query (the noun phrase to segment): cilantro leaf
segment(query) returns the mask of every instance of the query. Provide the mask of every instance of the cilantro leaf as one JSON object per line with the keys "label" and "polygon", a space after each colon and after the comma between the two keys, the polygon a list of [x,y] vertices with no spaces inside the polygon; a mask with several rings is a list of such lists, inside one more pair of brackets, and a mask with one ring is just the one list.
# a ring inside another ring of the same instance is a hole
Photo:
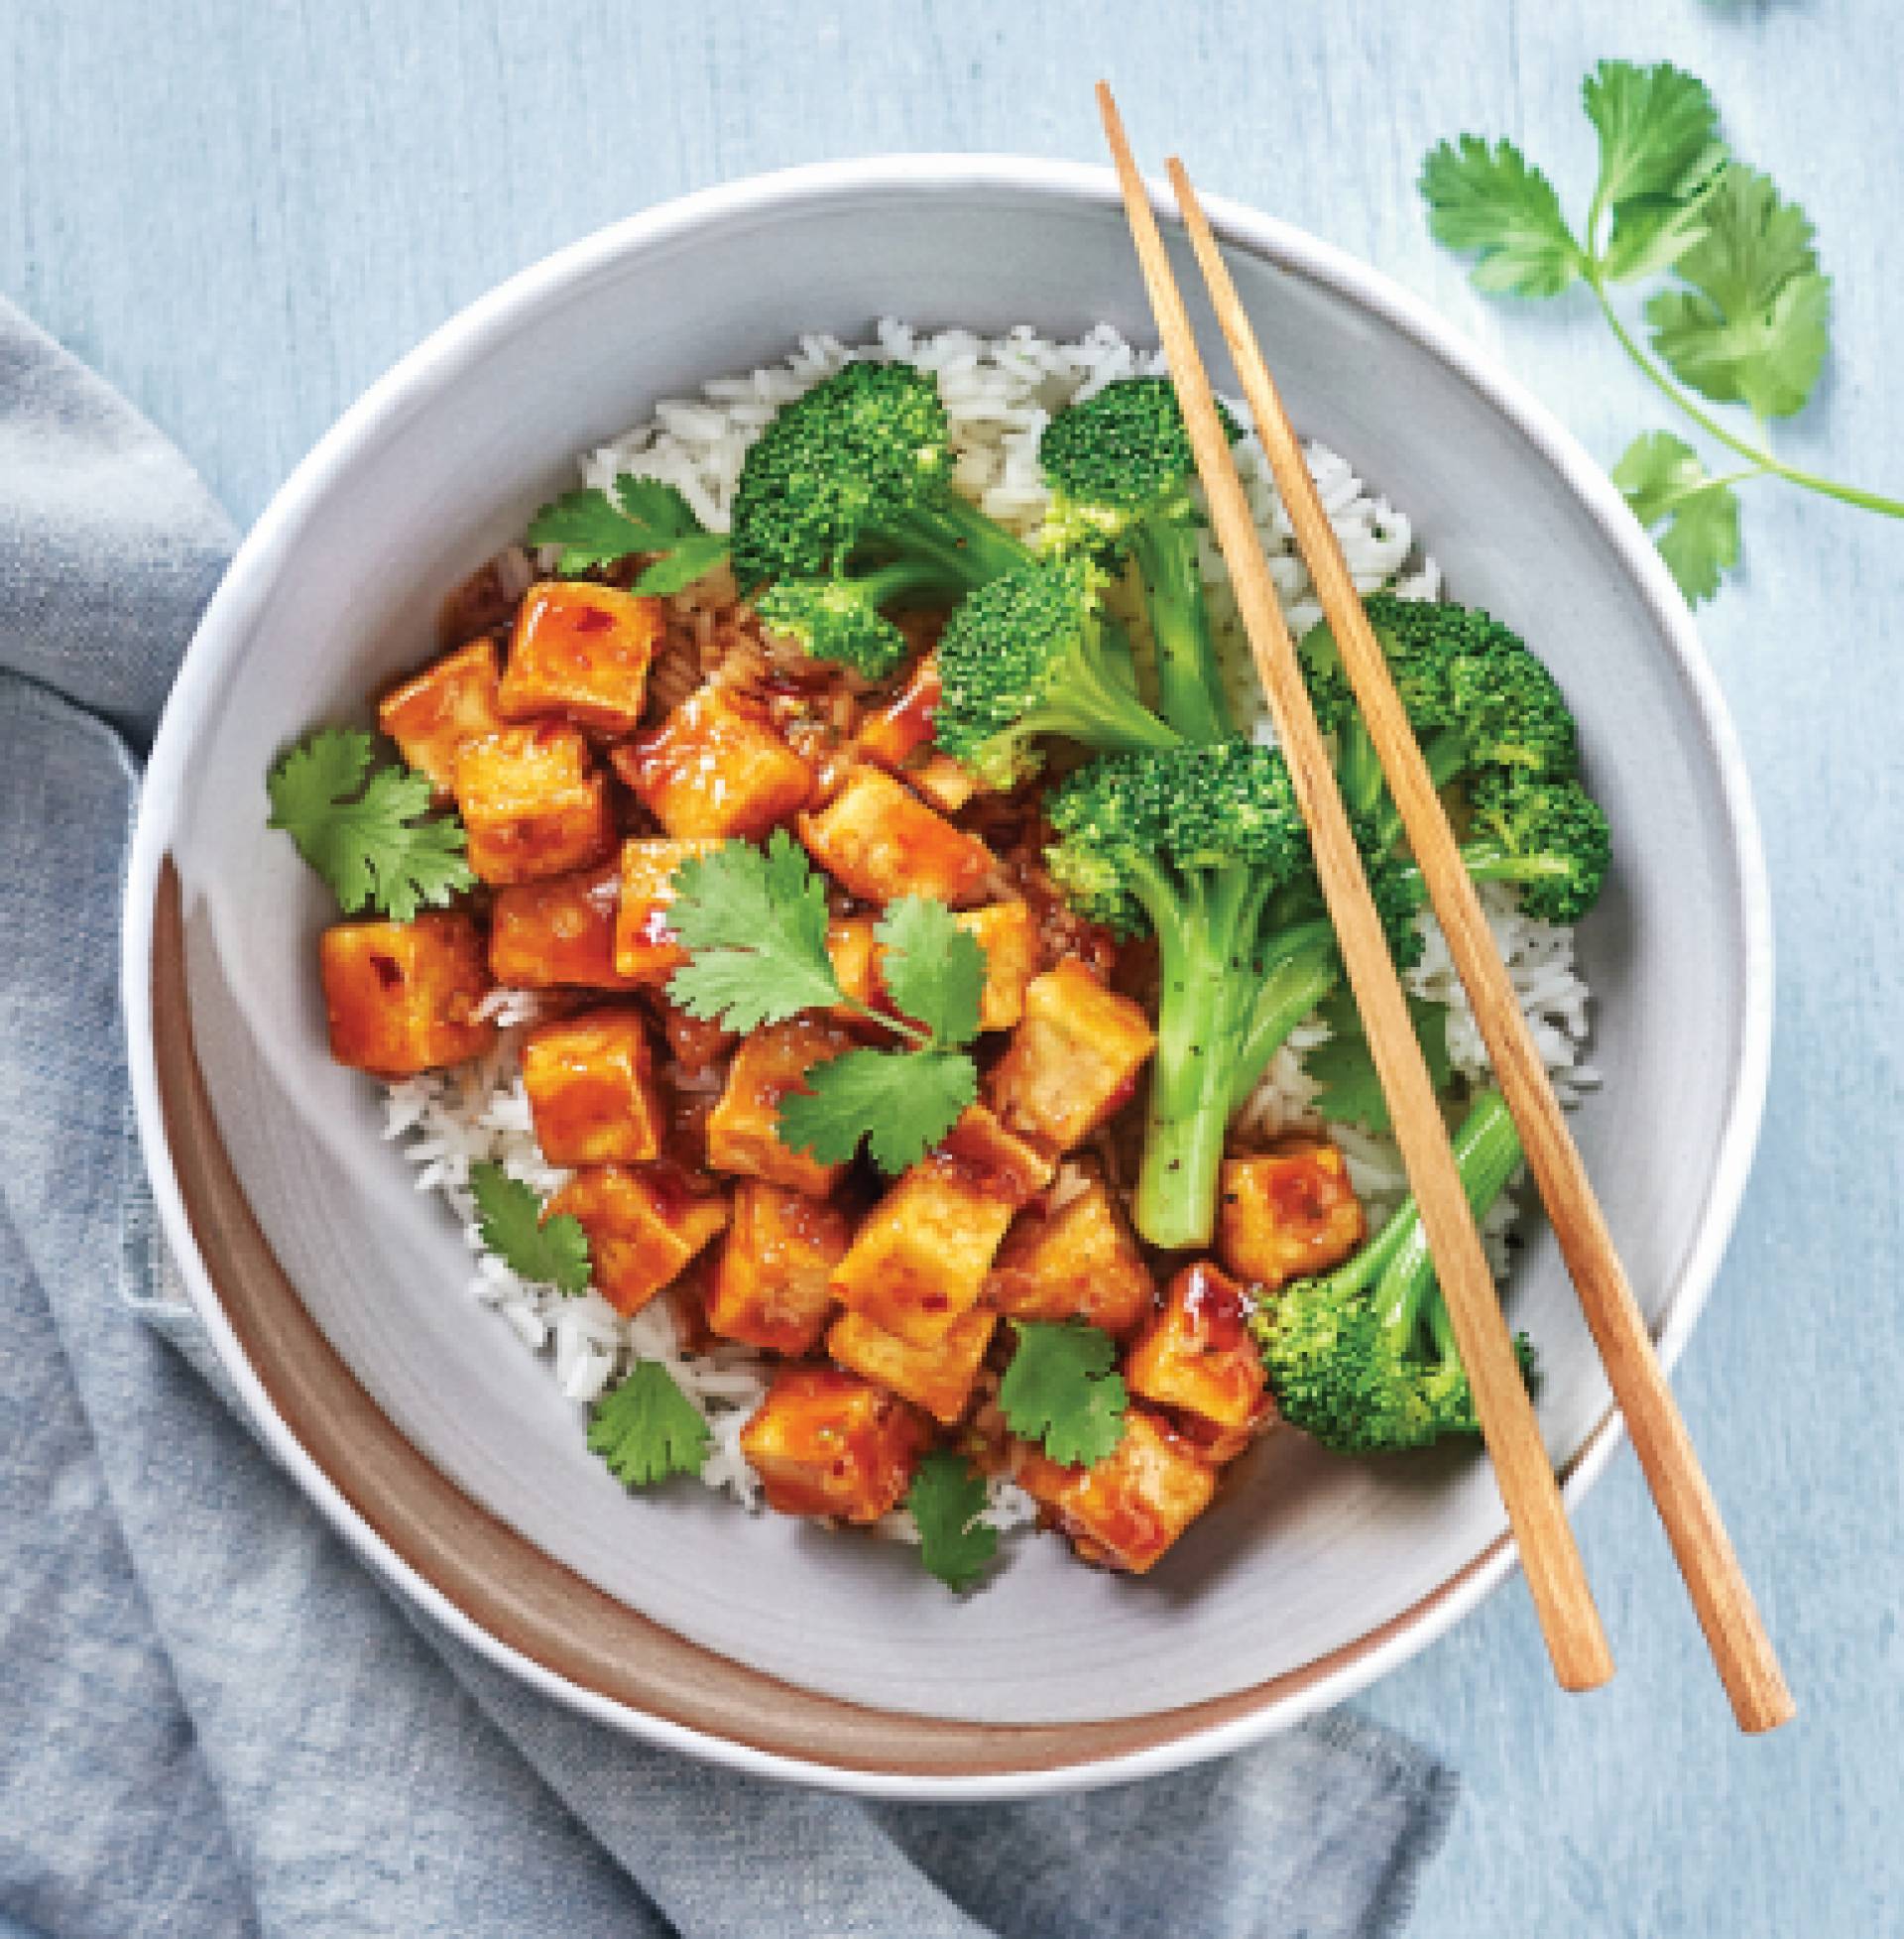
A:
{"label": "cilantro leaf", "polygon": [[1723,573],[1736,564],[1739,553],[1738,500],[1731,486],[1711,476],[1692,446],[1673,433],[1655,430],[1636,437],[1614,467],[1611,476],[1640,522],[1655,535],[1659,550],[1689,603],[1697,604],[1717,593]]}
{"label": "cilantro leaf", "polygon": [[1704,82],[1665,61],[1644,68],[1622,61],[1602,61],[1582,86],[1586,111],[1600,137],[1600,169],[1590,232],[1603,209],[1612,211],[1612,234],[1600,265],[1616,281],[1664,269],[1701,234],[1700,193],[1725,162],[1726,148],[1718,133],[1718,111]]}
{"label": "cilantro leaf", "polygon": [[360,729],[319,729],[289,750],[269,773],[267,787],[272,808],[268,826],[290,833],[303,859],[324,878],[347,915],[372,906],[397,922],[413,920],[421,906],[439,907],[475,882],[464,857],[465,831],[454,814],[428,815],[434,790],[427,777],[407,767],[389,766],[371,773],[372,738]]}
{"label": "cilantro leaf", "polygon": [[727,557],[728,542],[723,535],[707,533],[677,487],[657,479],[622,472],[610,492],[592,488],[568,492],[541,508],[531,522],[527,535],[530,545],[561,546],[557,569],[566,576],[610,564],[636,553],[662,555],[637,579],[636,590],[655,594],[675,593],[713,569]]}
{"label": "cilantro leaf", "polygon": [[1018,1342],[999,1390],[999,1403],[1013,1434],[1040,1442],[1049,1458],[1066,1466],[1090,1466],[1110,1455],[1124,1436],[1128,1393],[1122,1377],[1113,1370],[1117,1348],[1108,1334],[1084,1321],[1013,1322]]}
{"label": "cilantro leaf", "polygon": [[986,955],[976,937],[960,926],[943,903],[909,896],[892,903],[884,913],[875,932],[882,949],[881,974],[891,1000],[901,1014],[924,1028],[941,1044],[964,1044],[978,1033],[981,997],[986,975]]}
{"label": "cilantro leaf", "polygon": [[469,1167],[469,1184],[477,1205],[479,1228],[484,1246],[526,1281],[551,1285],[568,1294],[581,1294],[590,1284],[591,1263],[587,1236],[579,1221],[568,1213],[542,1220],[543,1202],[531,1186],[507,1173],[499,1163],[478,1160]]}
{"label": "cilantro leaf", "polygon": [[977,1095],[977,1071],[970,1057],[959,1051],[934,1049],[899,1051],[857,1048],[810,1067],[802,1088],[787,1091],[780,1103],[777,1120],[780,1138],[792,1151],[808,1151],[823,1164],[850,1160],[864,1138],[874,1161],[888,1174],[897,1174],[920,1159],[943,1139]]}
{"label": "cilantro leaf", "polygon": [[[1330,1024],[1331,1036],[1303,1057],[1305,1073],[1322,1087],[1313,1107],[1327,1122],[1359,1125],[1372,1132],[1385,1132],[1391,1127],[1388,1108],[1352,993],[1344,988],[1325,1001],[1318,1013]],[[1445,1005],[1410,996],[1407,1008],[1437,1093],[1449,1084],[1453,1070],[1447,1039],[1449,1013]]]}
{"label": "cilantro leaf", "polygon": [[706,1418],[682,1393],[665,1364],[643,1360],[634,1366],[628,1377],[593,1405],[587,1432],[588,1449],[602,1457],[614,1475],[629,1487],[646,1487],[677,1474],[697,1474],[707,1458],[712,1438]]}
{"label": "cilantro leaf", "polygon": [[744,1032],[809,1009],[835,1006],[844,999],[825,946],[828,921],[824,885],[793,838],[779,828],[764,849],[733,839],[709,854],[689,859],[675,873],[667,922],[691,953],[691,961],[675,972],[667,987],[670,1000],[693,1016]]}
{"label": "cilantro leaf", "polygon": [[920,1530],[919,1560],[928,1571],[957,1593],[971,1588],[992,1561],[1000,1543],[997,1529],[978,1519],[988,1503],[985,1482],[961,1455],[941,1447],[922,1457],[904,1501]]}
{"label": "cilantro leaf", "polygon": [[1797,205],[1784,202],[1768,178],[1735,164],[1727,169],[1703,204],[1706,232],[1677,262],[1677,275],[1693,288],[1660,292],[1645,305],[1655,348],[1680,380],[1717,402],[1742,402],[1762,417],[1790,417],[1804,406],[1816,384],[1829,346],[1830,282],[1818,269],[1811,222]]}
{"label": "cilantro leaf", "polygon": [[1480,290],[1530,297],[1552,297],[1566,290],[1582,273],[1585,258],[1564,217],[1552,182],[1504,138],[1491,146],[1475,135],[1463,135],[1457,143],[1441,142],[1425,159],[1418,186],[1428,204],[1431,232],[1446,247],[1478,256],[1471,278]]}

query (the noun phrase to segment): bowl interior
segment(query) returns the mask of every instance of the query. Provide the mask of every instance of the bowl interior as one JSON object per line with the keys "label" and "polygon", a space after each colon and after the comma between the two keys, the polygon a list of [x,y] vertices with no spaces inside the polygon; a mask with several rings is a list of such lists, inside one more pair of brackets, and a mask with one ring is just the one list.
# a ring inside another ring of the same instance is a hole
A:
{"label": "bowl interior", "polygon": [[[326,898],[285,840],[266,832],[263,775],[280,747],[315,722],[360,714],[367,691],[428,654],[439,596],[572,476],[573,455],[710,377],[779,359],[804,329],[861,337],[879,315],[1074,335],[1100,319],[1150,336],[1123,220],[1109,200],[1030,184],[877,180],[724,208],[570,264],[530,306],[506,300],[420,354],[355,421],[258,544],[216,609],[161,747],[152,804],[181,885],[191,1024],[217,1122],[253,1214],[321,1330],[403,1435],[479,1504],[609,1595],[713,1650],[811,1690],[902,1712],[996,1724],[1070,1724],[1140,1716],[1242,1692],[1339,1650],[1431,1595],[1499,1536],[1503,1517],[1486,1466],[1462,1454],[1381,1467],[1326,1459],[1295,1436],[1273,1437],[1153,1578],[1133,1583],[1076,1567],[1054,1542],[1023,1543],[984,1594],[954,1601],[893,1545],[841,1539],[684,1488],[631,1498],[585,1450],[574,1413],[504,1323],[463,1296],[468,1261],[449,1217],[382,1141],[373,1087],[328,1061],[313,963]],[[1740,855],[1708,716],[1621,549],[1536,442],[1495,401],[1390,316],[1314,271],[1242,247],[1236,275],[1297,419],[1411,516],[1457,595],[1484,603],[1525,631],[1580,712],[1591,782],[1612,817],[1617,863],[1610,892],[1581,935],[1606,1088],[1577,1114],[1577,1131],[1640,1296],[1656,1324],[1683,1295],[1738,1102],[1751,1000]],[[1544,1229],[1515,1272],[1510,1306],[1542,1351],[1541,1420],[1556,1459],[1572,1457],[1607,1408],[1606,1385]]]}

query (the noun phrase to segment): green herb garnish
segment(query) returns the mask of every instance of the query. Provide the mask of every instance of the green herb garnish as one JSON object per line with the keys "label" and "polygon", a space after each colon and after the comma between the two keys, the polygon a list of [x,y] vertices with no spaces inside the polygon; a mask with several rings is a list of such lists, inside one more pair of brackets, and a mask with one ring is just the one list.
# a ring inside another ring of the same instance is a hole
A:
{"label": "green herb garnish", "polygon": [[1066,1466],[1090,1466],[1110,1455],[1124,1437],[1128,1394],[1124,1380],[1115,1370],[1116,1345],[1106,1332],[1082,1320],[1059,1322],[1012,1322],[1018,1343],[999,1389],[999,1402],[1012,1433],[1040,1443],[1050,1459]]}
{"label": "green herb garnish", "polygon": [[926,1570],[957,1593],[972,1588],[993,1560],[999,1547],[998,1530],[979,1519],[988,1502],[984,1479],[956,1451],[940,1448],[922,1456],[904,1502],[919,1528],[919,1557]]}
{"label": "green herb garnish", "polygon": [[[1583,84],[1584,107],[1599,136],[1600,173],[1583,229],[1572,228],[1551,181],[1510,142],[1468,135],[1439,145],[1426,157],[1419,182],[1436,239],[1476,258],[1472,280],[1486,293],[1545,299],[1584,283],[1634,365],[1705,434],[1744,463],[1715,471],[1685,439],[1660,431],[1643,432],[1630,444],[1611,474],[1691,602],[1709,598],[1739,559],[1738,485],[1766,475],[1889,517],[1904,518],[1904,502],[1823,477],[1780,460],[1769,447],[1769,423],[1802,411],[1816,388],[1829,345],[1832,287],[1818,265],[1812,223],[1764,177],[1732,159],[1719,132],[1718,110],[1704,83],[1673,65],[1603,61]],[[1615,308],[1612,288],[1644,278],[1663,279],[1642,306],[1650,350]],[[1757,436],[1747,436],[1694,399],[1748,411]]]}
{"label": "green herb garnish", "polygon": [[426,775],[398,764],[371,771],[373,738],[362,730],[325,728],[313,732],[287,752],[270,772],[266,783],[272,808],[268,826],[290,833],[303,859],[322,876],[347,915],[371,907],[398,922],[411,921],[422,906],[440,907],[475,881],[465,859],[465,829],[454,813],[429,813],[434,790]]}
{"label": "green herb garnish", "polygon": [[630,1488],[651,1486],[677,1474],[697,1474],[707,1459],[712,1437],[706,1419],[682,1392],[664,1364],[645,1360],[636,1364],[627,1377],[592,1406],[587,1432],[587,1446],[602,1458],[615,1476]]}
{"label": "green herb garnish", "polygon": [[607,566],[634,554],[655,555],[635,582],[635,591],[658,596],[678,592],[726,562],[730,546],[725,535],[707,532],[676,486],[627,472],[618,476],[611,490],[582,489],[561,496],[536,512],[526,535],[531,545],[560,545],[559,572],[568,576]]}
{"label": "green herb garnish", "polygon": [[543,1221],[543,1201],[529,1185],[507,1173],[499,1163],[478,1160],[469,1167],[469,1185],[477,1205],[479,1229],[485,1247],[525,1281],[551,1285],[570,1295],[587,1290],[592,1271],[587,1235],[577,1218],[565,1213]]}

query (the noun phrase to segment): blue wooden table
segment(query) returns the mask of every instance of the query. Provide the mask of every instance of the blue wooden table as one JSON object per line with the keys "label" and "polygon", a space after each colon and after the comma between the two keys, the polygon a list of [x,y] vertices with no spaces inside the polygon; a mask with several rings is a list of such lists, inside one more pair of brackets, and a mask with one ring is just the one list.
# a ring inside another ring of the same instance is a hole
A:
{"label": "blue wooden table", "polygon": [[[1518,313],[1480,301],[1425,236],[1411,180],[1433,138],[1468,128],[1516,134],[1579,189],[1592,158],[1576,88],[1596,58],[1676,59],[1714,83],[1735,145],[1808,206],[1837,284],[1836,356],[1815,408],[1785,435],[1799,462],[1896,492],[1904,488],[1904,379],[1895,368],[1904,17],[1886,0],[1203,0],[1111,7],[1098,0],[13,0],[0,11],[0,287],[125,389],[186,449],[240,520],[249,519],[341,407],[434,324],[503,276],[601,223],[689,187],[803,160],[898,149],[997,149],[1098,159],[1089,81],[1108,73],[1148,152],[1180,143],[1203,182],[1279,212],[1386,268],[1502,355],[1609,462],[1636,429],[1668,422],[1581,300]],[[1580,1516],[1622,1673],[1593,1699],[1558,1697],[1519,1586],[1372,1695],[1369,1708],[1441,1749],[1467,1777],[1466,1804],[1411,1928],[1425,1939],[1685,1934],[1874,1939],[1904,1931],[1903,1409],[1904,1146],[1895,1123],[1904,1069],[1904,529],[1759,483],[1748,489],[1744,571],[1704,622],[1755,778],[1772,863],[1781,952],[1777,1055],[1767,1133],[1737,1241],[1678,1385],[1802,1702],[1801,1721],[1766,1743],[1735,1737],[1627,1452]]]}

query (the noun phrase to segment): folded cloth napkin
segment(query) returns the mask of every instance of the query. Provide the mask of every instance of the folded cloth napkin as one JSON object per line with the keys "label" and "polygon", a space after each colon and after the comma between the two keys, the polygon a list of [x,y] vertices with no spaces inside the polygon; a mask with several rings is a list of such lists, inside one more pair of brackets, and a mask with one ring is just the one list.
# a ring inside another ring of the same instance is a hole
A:
{"label": "folded cloth napkin", "polygon": [[1007,1807],[877,1806],[739,1776],[643,1746],[547,1701],[394,1603],[344,1549],[234,1416],[158,1237],[128,1124],[115,973],[120,877],[142,743],[233,535],[180,456],[102,382],[0,303],[0,1935],[524,1939],[677,1933],[685,1939],[1069,1939],[1069,1935],[1358,1935],[1395,1932],[1454,1804],[1455,1778],[1409,1744],[1341,1712],[1232,1760],[1122,1789]]}

